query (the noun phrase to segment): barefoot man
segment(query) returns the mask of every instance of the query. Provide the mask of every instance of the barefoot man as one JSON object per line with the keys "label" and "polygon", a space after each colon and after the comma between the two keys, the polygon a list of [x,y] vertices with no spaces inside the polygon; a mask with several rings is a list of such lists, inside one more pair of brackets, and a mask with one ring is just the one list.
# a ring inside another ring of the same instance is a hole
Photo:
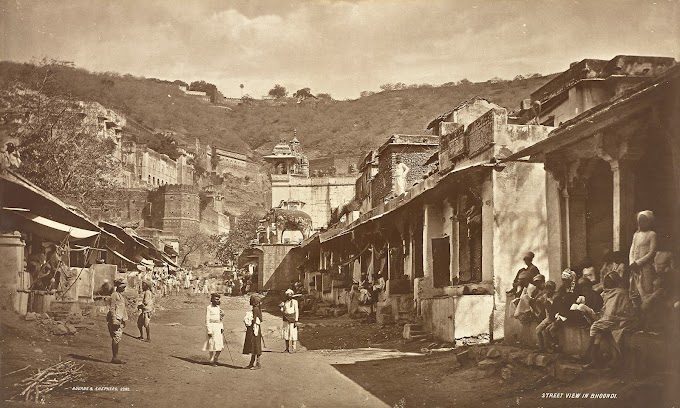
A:
{"label": "barefoot man", "polygon": [[150,320],[154,307],[154,296],[151,290],[152,282],[151,281],[146,280],[142,282],[143,295],[141,304],[138,307],[140,314],[137,323],[140,335],[137,339],[144,340],[143,331],[144,327],[146,330],[146,341],[151,343],[150,332]]}
{"label": "barefoot man", "polygon": [[122,364],[122,361],[118,359],[119,344],[122,339],[123,333],[123,329],[128,318],[125,298],[122,293],[125,291],[126,283],[124,278],[119,278],[114,281],[115,289],[109,298],[109,311],[107,315],[108,327],[110,335],[112,339],[111,347],[112,349],[112,358],[111,363],[118,364]]}
{"label": "barefoot man", "polygon": [[224,340],[223,335],[224,331],[223,324],[224,313],[220,307],[220,295],[216,293],[211,293],[211,304],[207,306],[206,313],[206,324],[207,338],[202,351],[208,351],[210,359],[209,364],[213,366],[216,366],[220,354],[224,346]]}

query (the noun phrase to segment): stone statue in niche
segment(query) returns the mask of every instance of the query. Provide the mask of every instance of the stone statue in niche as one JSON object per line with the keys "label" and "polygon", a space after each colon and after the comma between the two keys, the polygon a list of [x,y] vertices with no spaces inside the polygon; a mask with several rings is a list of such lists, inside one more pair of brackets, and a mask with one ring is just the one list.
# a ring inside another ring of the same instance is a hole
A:
{"label": "stone statue in niche", "polygon": [[407,175],[410,169],[403,161],[399,156],[396,161],[395,172],[395,191],[397,195],[403,194],[406,190],[406,181]]}

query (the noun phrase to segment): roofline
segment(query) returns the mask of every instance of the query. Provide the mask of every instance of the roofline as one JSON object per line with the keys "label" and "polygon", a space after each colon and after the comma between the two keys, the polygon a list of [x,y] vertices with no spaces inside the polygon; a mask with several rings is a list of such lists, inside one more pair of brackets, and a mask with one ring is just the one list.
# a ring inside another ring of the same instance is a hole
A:
{"label": "roofline", "polygon": [[599,105],[564,123],[559,127],[551,132],[546,138],[499,161],[506,162],[512,161],[539,153],[545,153],[544,149],[551,144],[555,143],[558,145],[552,150],[575,143],[588,136],[590,133],[575,137],[573,140],[566,138],[565,134],[580,132],[590,132],[610,125],[604,120],[628,108],[627,114],[632,114],[646,108],[646,106],[635,104],[639,98],[646,97],[658,89],[663,83],[680,78],[680,64],[670,68],[658,76],[642,83],[626,92],[621,96],[608,102]]}

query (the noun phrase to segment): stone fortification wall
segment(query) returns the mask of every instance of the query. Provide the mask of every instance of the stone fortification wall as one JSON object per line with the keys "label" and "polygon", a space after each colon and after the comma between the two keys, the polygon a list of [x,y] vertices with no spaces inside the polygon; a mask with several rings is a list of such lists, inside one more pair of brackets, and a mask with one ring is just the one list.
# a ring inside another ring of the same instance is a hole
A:
{"label": "stone fortification wall", "polygon": [[178,234],[198,227],[200,220],[200,202],[198,190],[195,186],[187,185],[167,185],[159,187],[156,191],[150,193],[152,227],[173,233]]}

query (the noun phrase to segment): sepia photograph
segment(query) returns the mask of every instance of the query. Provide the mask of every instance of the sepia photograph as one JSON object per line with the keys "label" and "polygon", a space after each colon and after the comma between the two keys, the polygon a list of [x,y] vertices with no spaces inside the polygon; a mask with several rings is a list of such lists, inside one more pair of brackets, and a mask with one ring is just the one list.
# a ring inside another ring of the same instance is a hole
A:
{"label": "sepia photograph", "polygon": [[0,0],[0,407],[96,407],[411,408],[680,408],[680,0]]}

